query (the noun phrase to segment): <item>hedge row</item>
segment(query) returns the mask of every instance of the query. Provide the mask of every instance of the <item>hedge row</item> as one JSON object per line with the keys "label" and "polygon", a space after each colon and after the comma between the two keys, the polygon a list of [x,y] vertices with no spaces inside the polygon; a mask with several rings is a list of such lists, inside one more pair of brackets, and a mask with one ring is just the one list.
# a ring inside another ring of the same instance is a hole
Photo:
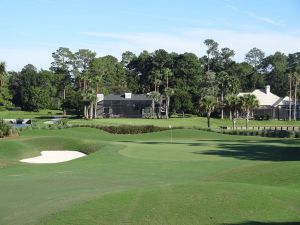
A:
{"label": "hedge row", "polygon": [[50,130],[59,129],[72,128],[79,127],[94,128],[102,130],[109,133],[116,134],[140,134],[144,133],[157,132],[167,130],[170,128],[163,127],[159,127],[150,125],[144,126],[136,126],[128,125],[112,126],[92,125],[79,125],[59,124],[53,124],[49,125],[33,125],[18,129],[21,131],[28,129],[30,130],[32,129],[36,130],[43,129]]}
{"label": "hedge row", "polygon": [[167,130],[169,129],[165,127],[159,127],[151,125],[141,126],[126,125],[114,126],[110,126],[92,125],[68,125],[68,127],[86,127],[99,129],[105,131],[109,133],[116,134],[139,134],[146,133],[157,132]]}
{"label": "hedge row", "polygon": [[300,131],[296,131],[278,130],[263,130],[259,131],[249,130],[230,130],[228,131],[224,130],[220,132],[224,134],[235,135],[254,136],[270,137],[283,138],[300,138]]}

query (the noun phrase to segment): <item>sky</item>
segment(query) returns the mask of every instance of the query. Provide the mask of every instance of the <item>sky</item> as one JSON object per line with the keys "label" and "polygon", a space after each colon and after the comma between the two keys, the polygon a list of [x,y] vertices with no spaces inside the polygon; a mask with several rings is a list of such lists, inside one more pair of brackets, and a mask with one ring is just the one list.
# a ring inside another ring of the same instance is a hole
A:
{"label": "sky", "polygon": [[268,55],[280,51],[287,54],[300,51],[300,0],[294,0],[159,0],[144,1],[138,0],[18,0],[0,0],[0,61],[6,62],[7,69],[17,71],[21,69],[27,64],[33,64],[39,69],[48,69],[52,60],[51,54],[60,47],[68,47],[74,52],[80,49],[89,49],[96,52],[97,56],[112,55],[120,59],[122,53],[128,50],[138,54],[145,49],[151,52],[157,49],[164,49],[170,52],[184,53],[191,52],[202,57],[207,49],[203,43],[205,39],[213,39],[218,42],[220,48],[228,47],[236,51],[235,60],[243,62],[245,54],[252,48],[256,47],[261,49]]}

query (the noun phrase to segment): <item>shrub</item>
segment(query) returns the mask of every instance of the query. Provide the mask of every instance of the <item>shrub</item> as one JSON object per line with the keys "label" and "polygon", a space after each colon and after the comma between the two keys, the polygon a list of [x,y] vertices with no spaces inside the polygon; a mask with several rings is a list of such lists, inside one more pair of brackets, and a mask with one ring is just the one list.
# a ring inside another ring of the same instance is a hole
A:
{"label": "shrub", "polygon": [[1,119],[0,125],[0,129],[2,132],[2,136],[5,137],[3,136],[8,136],[10,135],[10,131],[12,128],[12,126],[6,123],[2,120]]}
{"label": "shrub", "polygon": [[138,134],[145,133],[156,132],[166,130],[168,130],[168,128],[165,128],[153,126],[149,125],[150,126],[134,126],[126,125],[123,125],[119,126],[104,126],[100,127],[100,129],[110,133],[117,134]]}
{"label": "shrub", "polygon": [[14,134],[17,134],[18,133],[17,129],[13,128],[11,125],[6,123],[2,120],[0,122],[0,138],[7,137],[5,136],[10,136]]}
{"label": "shrub", "polygon": [[247,130],[233,130],[225,131],[227,130],[223,130],[220,132],[224,134],[235,135],[254,136],[270,137],[279,138],[300,138],[300,131],[296,132],[295,131],[281,130],[263,130],[259,131]]}

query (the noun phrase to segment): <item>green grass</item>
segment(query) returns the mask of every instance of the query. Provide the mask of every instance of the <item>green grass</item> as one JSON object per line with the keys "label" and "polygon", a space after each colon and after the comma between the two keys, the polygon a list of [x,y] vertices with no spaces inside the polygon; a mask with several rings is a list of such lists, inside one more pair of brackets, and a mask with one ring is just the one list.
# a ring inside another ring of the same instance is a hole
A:
{"label": "green grass", "polygon": [[[300,140],[236,136],[231,136],[189,129],[173,130],[172,139],[170,131],[137,135],[115,135],[91,128],[72,128],[60,130],[25,130],[19,138],[0,140],[0,225],[87,225],[114,224],[153,225],[164,224],[168,225],[229,224],[300,224]],[[59,150],[62,149],[94,152],[86,157],[64,163],[44,165],[31,165],[18,162],[19,159],[38,155],[41,150]]]}
{"label": "green grass", "polygon": [[[82,119],[70,120],[69,123],[72,124],[82,124],[105,125],[111,125],[115,126],[122,125],[150,125],[166,127],[170,125],[174,127],[184,127],[188,128],[198,127],[202,127],[207,128],[207,121],[206,117],[193,117],[191,118],[172,118],[167,120],[165,119],[134,119],[120,118],[100,119],[86,120]],[[278,120],[262,121],[258,121],[252,120],[249,122],[249,126],[300,126],[300,121],[284,121]],[[228,119],[220,120],[222,119],[217,119],[211,118],[211,127],[215,128],[219,128],[221,126],[232,126],[232,122]],[[236,124],[238,126],[245,126],[245,120],[239,119]]]}
{"label": "green grass", "polygon": [[[80,119],[72,119],[73,115],[69,115],[69,124],[100,125],[110,126],[127,125],[151,125],[163,127],[168,127],[170,124],[174,127],[182,127],[189,128],[200,127],[207,128],[207,121],[206,117],[175,118],[167,119],[143,119],[121,118],[97,119],[90,120]],[[38,112],[16,111],[0,111],[0,119],[33,119],[35,124],[41,125],[52,117],[62,115],[62,111],[56,110],[42,110]],[[262,121],[258,121],[252,120],[249,122],[249,126],[300,126],[300,121],[284,121],[278,120]],[[221,126],[232,126],[232,122],[227,119],[222,120],[211,118],[211,126],[214,128],[218,128]],[[245,126],[245,120],[239,119],[236,124],[238,126]]]}
{"label": "green grass", "polygon": [[42,119],[45,117],[49,117],[57,115],[62,115],[62,111],[58,110],[40,110],[39,112],[21,111],[0,111],[0,118],[3,119]]}

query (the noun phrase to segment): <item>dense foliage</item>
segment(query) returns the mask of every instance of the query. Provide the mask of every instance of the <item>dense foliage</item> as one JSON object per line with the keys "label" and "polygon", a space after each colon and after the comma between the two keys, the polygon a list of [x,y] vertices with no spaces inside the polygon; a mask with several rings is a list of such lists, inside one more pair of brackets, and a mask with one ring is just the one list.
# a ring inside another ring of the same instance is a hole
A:
{"label": "dense foliage", "polygon": [[123,93],[127,91],[134,93],[149,93],[153,100],[165,103],[167,115],[171,113],[189,113],[196,114],[201,113],[206,114],[206,110],[201,110],[199,102],[209,96],[216,96],[218,104],[215,108],[223,119],[223,110],[228,108],[226,104],[228,96],[232,96],[241,91],[247,92],[257,88],[263,88],[266,84],[271,85],[272,93],[282,96],[291,95],[292,89],[297,99],[299,84],[300,52],[287,55],[280,52],[267,56],[261,49],[253,48],[246,54],[244,62],[237,62],[233,60],[235,52],[227,47],[219,48],[219,44],[210,38],[203,43],[208,47],[205,55],[200,58],[192,53],[179,54],[161,49],[152,52],[144,51],[137,55],[128,51],[123,53],[120,61],[112,56],[97,57],[95,52],[87,49],[80,49],[74,53],[67,48],[60,48],[52,54],[53,61],[49,70],[38,70],[32,65],[27,65],[19,72],[6,72],[4,63],[0,67],[1,80],[0,99],[0,104],[6,107],[12,104],[25,110],[36,111],[46,108],[53,109],[62,109],[65,114],[69,111],[82,115],[86,118],[94,118],[97,93]]}

